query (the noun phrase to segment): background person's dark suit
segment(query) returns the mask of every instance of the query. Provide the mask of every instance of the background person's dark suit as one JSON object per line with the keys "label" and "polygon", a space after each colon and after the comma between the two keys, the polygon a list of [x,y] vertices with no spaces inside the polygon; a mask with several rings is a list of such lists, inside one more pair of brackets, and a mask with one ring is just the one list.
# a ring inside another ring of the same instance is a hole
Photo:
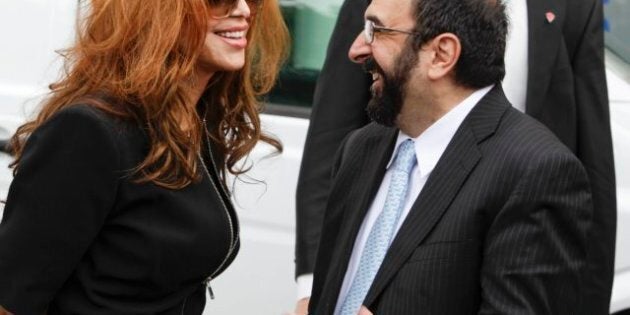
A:
{"label": "background person's dark suit", "polygon": [[[585,263],[586,231],[590,222],[592,211],[590,188],[585,170],[575,156],[538,122],[510,107],[500,87],[495,87],[480,101],[463,122],[434,169],[390,247],[363,304],[376,314],[396,315],[423,314],[427,315],[472,314],[577,314],[581,285],[580,274]],[[313,291],[308,314],[332,314],[334,309],[356,236],[369,205],[385,173],[385,166],[390,159],[398,130],[373,123],[353,133],[343,145],[334,168],[331,194],[324,221],[321,245],[317,258]]]}
{"label": "background person's dark suit", "polygon": [[[603,16],[601,0],[527,0],[529,31],[529,75],[526,105],[527,113],[547,126],[575,153],[585,166],[592,186],[595,211],[593,229],[589,238],[591,277],[586,278],[585,314],[607,314],[612,286],[616,227],[616,206],[614,168],[603,52]],[[337,24],[329,45],[327,59],[320,76],[315,94],[310,126],[304,151],[297,193],[296,275],[312,273],[321,232],[321,224],[326,201],[330,190],[330,176],[334,155],[343,139],[348,133],[369,123],[364,109],[369,99],[369,87],[371,80],[358,65],[352,63],[347,57],[348,49],[363,27],[363,14],[368,4],[368,0],[347,0],[342,7]],[[546,19],[546,12],[554,12],[555,18],[551,24]]]}

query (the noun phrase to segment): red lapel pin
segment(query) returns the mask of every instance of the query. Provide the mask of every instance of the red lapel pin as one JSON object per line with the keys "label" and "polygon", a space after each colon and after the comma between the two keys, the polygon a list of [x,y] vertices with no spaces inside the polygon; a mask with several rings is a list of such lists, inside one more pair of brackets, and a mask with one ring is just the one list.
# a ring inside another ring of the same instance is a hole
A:
{"label": "red lapel pin", "polygon": [[553,23],[554,19],[555,21],[556,16],[553,12],[549,11],[545,14],[546,18],[546,19],[549,24]]}

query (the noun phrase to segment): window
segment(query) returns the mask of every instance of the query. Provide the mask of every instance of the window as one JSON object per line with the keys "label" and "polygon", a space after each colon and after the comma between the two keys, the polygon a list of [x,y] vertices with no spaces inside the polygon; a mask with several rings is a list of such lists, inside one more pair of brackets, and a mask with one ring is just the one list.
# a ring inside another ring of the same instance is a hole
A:
{"label": "window", "polygon": [[[292,40],[291,54],[285,66],[281,72],[278,84],[270,94],[268,99],[275,111],[285,104],[302,113],[297,116],[307,116],[310,108],[317,78],[322,67],[326,53],[326,48],[335,24],[343,0],[279,0],[283,15],[288,26]],[[606,46],[611,51],[626,62],[630,64],[630,18],[630,1],[624,0],[602,0],[604,4],[606,39]]]}
{"label": "window", "polygon": [[626,62],[630,64],[630,18],[630,2],[625,0],[603,0],[604,5],[605,23],[605,34],[606,46],[618,56]]}
{"label": "window", "polygon": [[326,48],[336,22],[337,16],[343,0],[280,0],[280,5],[292,39],[291,54],[285,66],[281,72],[278,84],[270,94],[268,101],[273,104],[298,106],[308,110],[312,103],[312,99],[317,78],[323,65],[326,54]]}

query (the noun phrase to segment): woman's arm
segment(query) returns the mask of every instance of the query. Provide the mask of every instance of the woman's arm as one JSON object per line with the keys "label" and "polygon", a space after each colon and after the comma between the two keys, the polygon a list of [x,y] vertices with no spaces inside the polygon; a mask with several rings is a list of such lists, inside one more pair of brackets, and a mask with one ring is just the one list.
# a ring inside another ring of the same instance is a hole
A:
{"label": "woman's arm", "polygon": [[116,132],[111,121],[95,110],[86,106],[73,106],[58,113],[30,136],[26,145],[16,174],[8,193],[3,220],[0,226],[0,305],[17,314],[43,314],[50,302],[72,274],[103,225],[114,204],[119,180],[121,176]]}

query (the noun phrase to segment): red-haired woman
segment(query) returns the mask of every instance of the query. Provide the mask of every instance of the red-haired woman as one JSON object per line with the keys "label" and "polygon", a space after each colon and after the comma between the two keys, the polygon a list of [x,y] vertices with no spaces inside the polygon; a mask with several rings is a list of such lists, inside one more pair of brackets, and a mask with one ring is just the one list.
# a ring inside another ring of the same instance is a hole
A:
{"label": "red-haired woman", "polygon": [[17,160],[13,163],[15,177],[10,189],[0,231],[0,314],[162,314],[202,314],[206,287],[232,262],[239,248],[239,233],[237,219],[224,183],[226,172],[238,175],[237,161],[247,155],[260,139],[280,149],[280,143],[261,133],[257,97],[269,91],[284,57],[288,35],[276,0],[91,0],[82,2],[76,44],[63,54],[66,62],[64,76],[56,83],[36,118],[19,128],[11,143]]}

